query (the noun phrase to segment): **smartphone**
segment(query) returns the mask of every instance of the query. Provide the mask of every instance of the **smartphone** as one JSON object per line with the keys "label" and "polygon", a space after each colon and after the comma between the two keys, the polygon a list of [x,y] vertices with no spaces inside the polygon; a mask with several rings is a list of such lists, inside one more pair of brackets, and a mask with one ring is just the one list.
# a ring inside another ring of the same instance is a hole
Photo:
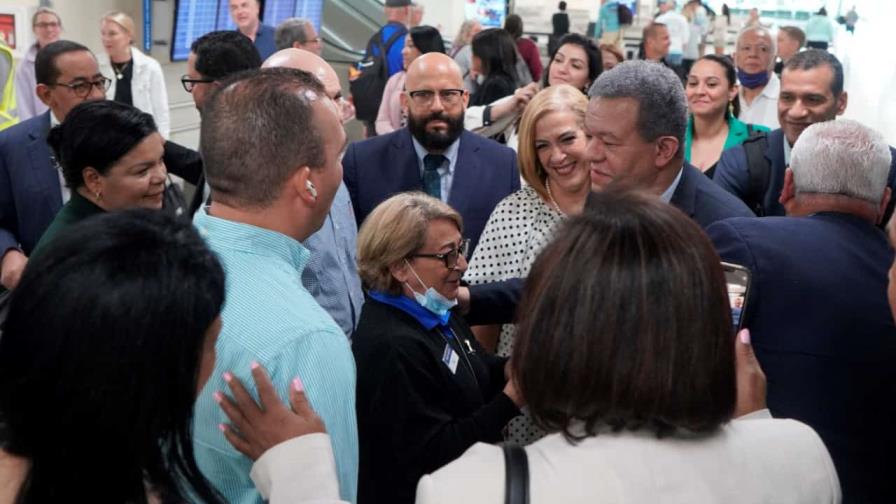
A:
{"label": "smartphone", "polygon": [[731,309],[732,321],[735,332],[739,331],[742,327],[744,316],[746,311],[749,294],[751,278],[751,274],[749,270],[742,266],[734,264],[722,262],[723,269],[725,274],[727,286],[727,292]]}

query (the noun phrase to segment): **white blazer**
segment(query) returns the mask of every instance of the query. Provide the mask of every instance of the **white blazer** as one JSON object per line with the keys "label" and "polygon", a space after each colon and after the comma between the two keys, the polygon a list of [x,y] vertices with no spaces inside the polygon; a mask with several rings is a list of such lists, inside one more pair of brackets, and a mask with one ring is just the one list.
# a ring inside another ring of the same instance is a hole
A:
{"label": "white blazer", "polygon": [[[170,131],[169,105],[164,77],[160,64],[152,58],[144,54],[135,47],[131,47],[132,60],[134,65],[131,82],[132,100],[135,107],[153,116],[160,134],[167,139]],[[96,55],[101,73],[112,80],[111,86],[107,92],[107,99],[114,99],[117,84],[108,54],[102,52]]]}
{"label": "white blazer", "polygon": [[[841,502],[839,481],[831,459],[819,436],[809,427],[796,421],[763,418],[734,420],[710,436],[673,436],[661,439],[647,431],[603,432],[571,446],[561,434],[552,434],[526,448],[530,472],[530,503],[592,504],[649,503],[680,504],[715,503],[750,503],[826,504]],[[416,504],[499,504],[504,502],[505,468],[501,447],[478,443],[457,460],[419,481]]]}

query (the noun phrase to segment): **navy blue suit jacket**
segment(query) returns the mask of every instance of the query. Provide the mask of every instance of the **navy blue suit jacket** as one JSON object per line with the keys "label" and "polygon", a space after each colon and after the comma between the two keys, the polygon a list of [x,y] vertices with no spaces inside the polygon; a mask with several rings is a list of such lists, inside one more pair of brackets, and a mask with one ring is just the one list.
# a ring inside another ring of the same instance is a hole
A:
{"label": "navy blue suit jacket", "polygon": [[896,329],[887,300],[887,274],[894,255],[882,230],[857,217],[839,213],[821,213],[808,217],[767,217],[760,219],[732,219],[711,225],[707,231],[723,261],[744,265],[752,272],[752,287],[746,307],[744,327],[750,328],[754,349],[768,380],[768,406],[775,417],[795,418],[813,427],[827,444],[843,488],[844,502],[891,502],[896,495],[896,481],[892,474],[896,430],[891,426],[896,414]]}
{"label": "navy blue suit jacket", "polygon": [[0,255],[12,248],[20,247],[27,256],[31,251],[62,206],[62,202],[59,175],[46,139],[50,126],[50,113],[46,112],[12,127],[0,133]]}
{"label": "navy blue suit jacket", "polygon": [[[471,253],[475,247],[489,217],[497,204],[504,198],[520,188],[520,180],[514,151],[492,140],[464,131],[461,136],[448,204],[462,216],[464,224],[464,235],[471,240]],[[409,130],[404,128],[391,133],[354,143],[349,146],[343,159],[344,181],[349,191],[359,226],[376,206],[394,194],[406,191],[423,190],[421,170]]]}
{"label": "navy blue suit jacket", "polygon": [[682,175],[678,185],[669,203],[678,208],[694,220],[704,229],[715,221],[735,217],[756,217],[753,213],[742,201],[723,190],[704,174],[689,163],[685,162],[682,169]]}
{"label": "navy blue suit jacket", "polygon": [[[782,129],[777,129],[768,133],[768,144],[764,156],[770,164],[769,180],[762,199],[762,206],[766,216],[782,216],[786,214],[784,207],[778,202],[783,186],[786,167],[784,155],[784,145],[785,137]],[[727,191],[744,201],[748,196],[750,185],[747,156],[743,145],[736,145],[723,152],[715,170],[713,178],[714,182]],[[896,194],[896,151],[891,147],[892,162],[887,186]],[[896,198],[891,198],[886,211],[882,224],[886,224],[896,204]]]}

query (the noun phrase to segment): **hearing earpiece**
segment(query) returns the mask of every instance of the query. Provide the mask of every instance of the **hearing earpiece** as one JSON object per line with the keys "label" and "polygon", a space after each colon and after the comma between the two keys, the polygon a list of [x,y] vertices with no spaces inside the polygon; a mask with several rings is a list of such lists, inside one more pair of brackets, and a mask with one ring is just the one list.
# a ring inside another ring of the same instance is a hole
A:
{"label": "hearing earpiece", "polygon": [[310,181],[306,181],[306,188],[313,198],[317,198],[318,194],[316,188],[312,182]]}

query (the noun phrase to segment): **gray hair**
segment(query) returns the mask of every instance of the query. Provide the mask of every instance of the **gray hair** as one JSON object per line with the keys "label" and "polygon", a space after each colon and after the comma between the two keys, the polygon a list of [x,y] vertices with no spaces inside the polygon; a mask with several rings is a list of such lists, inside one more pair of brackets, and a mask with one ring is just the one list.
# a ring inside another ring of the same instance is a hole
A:
{"label": "gray hair", "polygon": [[200,149],[204,163],[207,180],[215,198],[228,205],[246,208],[267,208],[278,199],[284,184],[300,167],[307,166],[315,169],[325,165],[324,140],[314,125],[313,102],[325,97],[323,85],[311,73],[289,68],[270,68],[243,72],[234,76],[215,93],[203,110],[203,118],[200,134]]}
{"label": "gray hair", "polygon": [[653,141],[662,136],[674,136],[679,141],[679,153],[683,151],[687,120],[687,100],[681,81],[673,71],[660,63],[638,60],[622,62],[609,71],[603,72],[594,83],[588,93],[590,98],[631,98],[638,102],[637,131],[644,140]]}
{"label": "gray hair", "polygon": [[277,27],[275,33],[275,45],[278,50],[293,47],[294,43],[304,44],[308,42],[307,37],[306,26],[313,26],[308,19],[294,17],[283,20]]}
{"label": "gray hair", "polygon": [[852,120],[839,120],[815,123],[803,131],[792,150],[791,165],[796,193],[834,194],[864,200],[876,205],[880,204],[887,184],[892,158],[890,149],[884,137],[876,131]]}
{"label": "gray hair", "polygon": [[756,32],[763,32],[768,38],[770,42],[770,69],[774,67],[777,51],[777,40],[768,29],[762,26],[748,26],[739,32],[736,39],[735,54],[740,46],[742,37],[747,33]]}

